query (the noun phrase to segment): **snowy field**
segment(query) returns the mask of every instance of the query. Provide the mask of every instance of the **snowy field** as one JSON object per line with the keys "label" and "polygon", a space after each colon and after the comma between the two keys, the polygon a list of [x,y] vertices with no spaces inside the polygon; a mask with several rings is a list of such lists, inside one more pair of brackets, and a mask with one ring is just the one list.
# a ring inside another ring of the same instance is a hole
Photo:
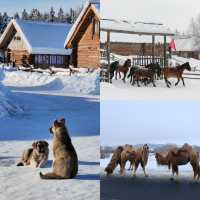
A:
{"label": "snowy field", "polygon": [[[17,200],[54,199],[63,200],[67,199],[71,200],[75,199],[80,200],[84,199],[93,200],[99,199],[99,135],[100,131],[99,118],[99,91],[98,70],[90,73],[82,72],[71,76],[61,73],[50,76],[49,74],[34,72],[26,72],[13,70],[12,68],[7,67],[0,71],[0,78],[1,82],[0,89],[0,112],[1,110],[0,120],[0,200]],[[39,175],[40,171],[44,172],[51,171],[52,158],[52,137],[49,133],[49,128],[54,120],[62,117],[66,118],[66,122],[74,145],[77,151],[79,160],[79,169],[78,176],[72,180],[52,180],[46,181],[40,180]],[[46,139],[50,144],[50,155],[48,165],[43,169],[33,169],[29,167],[16,167],[15,164],[19,159],[23,150],[31,146],[32,142],[39,139]]]}
{"label": "snowy field", "polygon": [[[105,83],[101,83],[101,100],[167,100],[165,101],[172,100],[185,100],[189,101],[196,100],[200,100],[200,93],[198,92],[200,89],[200,61],[193,59],[188,59],[176,56],[173,56],[171,60],[170,59],[170,64],[172,67],[185,62],[190,62],[193,71],[190,72],[186,71],[184,72],[185,80],[185,87],[183,86],[181,80],[178,86],[173,86],[178,79],[172,78],[169,79],[172,84],[171,88],[167,88],[164,80],[156,80],[155,83],[157,87],[154,88],[151,83],[147,87],[141,84],[139,89],[136,84],[132,86],[129,79],[126,79],[126,84],[121,80],[116,80],[113,77],[113,84]],[[121,63],[127,58],[131,58],[132,57],[117,56]]]}

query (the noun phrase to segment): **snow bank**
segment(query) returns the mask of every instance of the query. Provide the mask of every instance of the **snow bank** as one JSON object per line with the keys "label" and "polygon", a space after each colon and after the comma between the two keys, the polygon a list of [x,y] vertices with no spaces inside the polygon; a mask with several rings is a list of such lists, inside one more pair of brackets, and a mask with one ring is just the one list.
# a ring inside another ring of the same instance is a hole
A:
{"label": "snow bank", "polygon": [[59,93],[65,94],[82,95],[99,95],[100,93],[99,76],[99,70],[95,70],[92,72],[88,72],[88,73],[84,70],[80,70],[80,72],[72,75],[73,76],[66,75],[66,73],[65,72],[61,73],[57,73],[53,75],[50,75],[46,73],[30,72],[18,71],[14,70],[6,70],[5,72],[5,76],[3,82],[4,84],[13,88],[13,89],[37,91],[55,91]]}
{"label": "snow bank", "polygon": [[15,95],[12,94],[1,82],[4,77],[4,74],[2,70],[0,68],[0,118],[6,116],[12,116],[22,112],[23,111],[18,104],[16,99]]}

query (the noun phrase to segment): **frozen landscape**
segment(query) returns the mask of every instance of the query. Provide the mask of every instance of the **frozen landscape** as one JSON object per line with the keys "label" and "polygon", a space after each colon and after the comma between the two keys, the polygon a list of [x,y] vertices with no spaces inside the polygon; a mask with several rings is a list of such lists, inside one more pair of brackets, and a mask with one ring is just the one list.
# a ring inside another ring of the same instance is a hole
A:
{"label": "frozen landscape", "polygon": [[[49,73],[29,72],[20,71],[5,66],[0,69],[1,86],[0,87],[0,180],[0,200],[14,200],[18,199],[22,200],[49,199],[67,199],[71,200],[76,199],[90,199],[94,200],[99,199],[99,136],[100,131],[99,124],[99,74],[98,70],[87,73],[86,70],[82,70],[78,73],[69,76],[66,71],[57,73],[53,75],[49,75]],[[79,162],[79,171],[77,177],[72,180],[64,180],[48,181],[40,180],[39,175],[40,171],[44,172],[51,171],[51,166],[53,158],[52,153],[52,137],[49,133],[49,128],[54,120],[61,117],[65,117],[73,143],[77,151]],[[46,167],[39,169],[34,169],[30,167],[15,167],[16,163],[19,159],[23,150],[30,147],[33,141],[45,138],[50,144],[50,154],[48,163]]]}
{"label": "frozen landscape", "polygon": [[[164,80],[156,80],[156,85],[155,89],[150,83],[147,87],[142,85],[139,89],[136,84],[132,86],[129,79],[126,79],[126,84],[121,80],[113,78],[113,84],[106,83],[102,82],[101,85],[101,100],[160,100],[173,101],[184,100],[191,101],[196,100],[194,101],[200,100],[200,93],[198,92],[200,89],[200,64],[199,60],[193,59],[192,58],[188,59],[176,56],[173,56],[169,63],[171,67],[179,65],[177,64],[182,64],[186,62],[190,63],[192,70],[191,72],[185,71],[183,76],[185,77],[185,82],[186,86],[184,87],[181,81],[178,86],[174,86],[177,79],[173,78],[169,78],[172,83],[171,88],[167,88]],[[131,58],[133,56],[127,56],[129,57],[114,55],[122,64],[127,58]],[[102,62],[106,62],[103,59]]]}

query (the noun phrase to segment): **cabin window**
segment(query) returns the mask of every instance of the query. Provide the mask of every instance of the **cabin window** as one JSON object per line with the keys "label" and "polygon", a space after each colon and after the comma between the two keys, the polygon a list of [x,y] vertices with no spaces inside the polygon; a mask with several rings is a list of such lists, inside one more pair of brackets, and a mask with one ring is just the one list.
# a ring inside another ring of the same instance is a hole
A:
{"label": "cabin window", "polygon": [[35,55],[35,64],[38,65],[36,64],[41,65],[63,65],[64,63],[64,56],[54,55]]}
{"label": "cabin window", "polygon": [[57,56],[57,64],[60,65],[64,64],[64,57],[62,56]]}
{"label": "cabin window", "polygon": [[100,31],[100,24],[98,20],[94,20],[93,29],[93,35],[99,35]]}
{"label": "cabin window", "polygon": [[14,40],[21,40],[21,37],[20,36],[16,36],[15,35]]}

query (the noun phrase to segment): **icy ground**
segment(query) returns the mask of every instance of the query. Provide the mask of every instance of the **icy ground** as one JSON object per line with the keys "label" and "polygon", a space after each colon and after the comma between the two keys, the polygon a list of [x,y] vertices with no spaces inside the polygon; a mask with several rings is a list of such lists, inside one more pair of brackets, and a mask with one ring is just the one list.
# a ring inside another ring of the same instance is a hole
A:
{"label": "icy ground", "polygon": [[[12,95],[6,97],[14,106],[18,105],[22,112],[18,112],[14,115],[10,113],[1,116],[0,123],[0,200],[27,200],[44,199],[49,200],[53,199],[64,200],[68,199],[73,200],[75,199],[80,200],[84,199],[93,200],[99,199],[99,135],[100,131],[99,124],[99,99],[98,76],[98,72],[74,74],[70,77],[66,75],[60,74],[51,76],[44,73],[18,71],[8,68],[3,72],[2,81],[4,90],[0,88],[0,92],[5,95],[6,93],[1,91],[7,91]],[[31,146],[32,142],[39,139],[46,139],[51,144],[52,139],[48,130],[54,120],[61,117],[65,117],[68,128],[79,157],[79,172],[77,177],[72,180],[54,180],[44,181],[39,179],[39,171],[46,172],[51,170],[52,158],[52,147],[50,144],[50,155],[48,165],[43,169],[33,169],[29,167],[16,167],[15,164],[19,159],[23,150]],[[0,106],[3,101],[0,97]],[[11,110],[7,105],[7,110]]]}
{"label": "icy ground", "polygon": [[[146,171],[150,178],[159,178],[164,177],[162,178],[169,179],[171,176],[171,171],[169,171],[167,166],[158,166],[155,159],[155,155],[151,153],[146,167]],[[179,167],[179,178],[182,179],[187,179],[192,180],[193,176],[193,172],[192,168],[190,164],[188,164]],[[101,158],[100,163],[101,175],[105,175],[105,174],[104,170],[108,163],[109,163],[111,156],[110,158],[102,159]],[[142,166],[139,166],[137,171],[136,174],[139,177],[144,177],[143,171],[141,167]],[[127,162],[126,167],[126,176],[132,176],[132,174],[133,172],[128,170],[130,165],[129,166],[129,162]],[[121,176],[119,172],[120,168],[119,165],[114,172],[113,176]]]}
{"label": "icy ground", "polygon": [[[140,83],[141,87],[138,88],[136,84],[133,87],[130,83],[130,79],[126,79],[126,84],[121,80],[113,78],[113,84],[105,83],[101,83],[101,100],[167,100],[165,101],[172,100],[186,100],[191,101],[196,100],[200,100],[200,61],[190,58],[191,59],[182,58],[177,56],[173,56],[172,60],[171,60],[169,65],[176,66],[185,62],[190,62],[193,71],[190,72],[186,71],[184,72],[185,80],[185,88],[183,85],[181,80],[178,86],[173,86],[177,80],[176,78],[170,78],[169,80],[172,84],[171,88],[167,88],[164,80],[156,80],[155,83],[157,87],[154,88],[151,83],[147,87],[141,84]],[[120,56],[119,58],[121,62],[130,57],[124,57]]]}

